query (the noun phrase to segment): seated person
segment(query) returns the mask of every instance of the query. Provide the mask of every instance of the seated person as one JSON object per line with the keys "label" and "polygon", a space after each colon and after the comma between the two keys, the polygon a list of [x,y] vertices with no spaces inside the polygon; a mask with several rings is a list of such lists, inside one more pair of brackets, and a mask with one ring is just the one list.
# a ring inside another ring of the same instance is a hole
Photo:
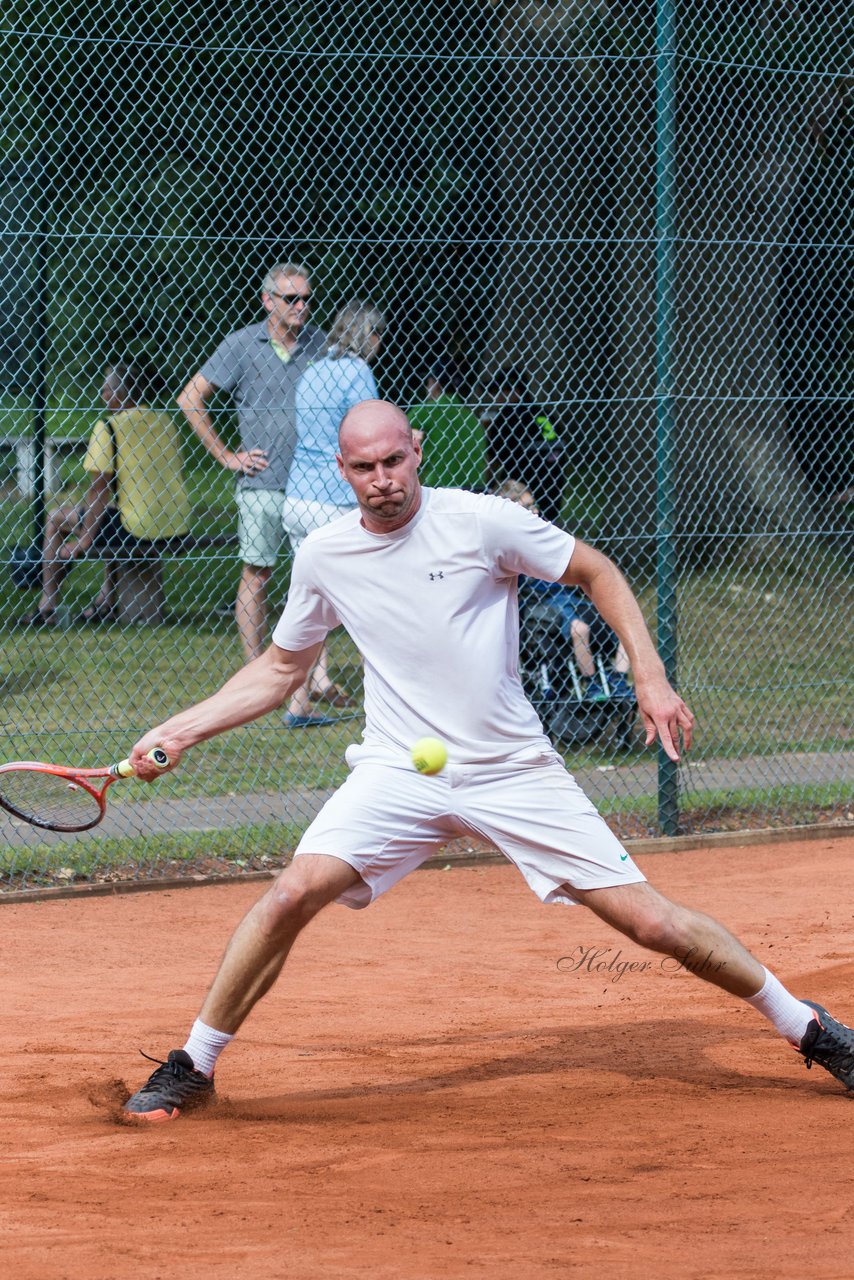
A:
{"label": "seated person", "polygon": [[[608,625],[582,591],[556,583],[550,583],[537,579],[520,579],[520,588],[533,597],[547,600],[559,611],[563,638],[571,643],[575,662],[580,674],[587,682],[585,698],[596,701],[607,698],[634,698],[633,690],[625,678],[629,670],[628,656],[616,634]],[[496,495],[518,503],[538,514],[536,501],[527,486],[521,481],[509,479],[502,482],[494,491]],[[596,669],[595,656],[598,652],[610,655],[611,669],[607,674],[607,690],[603,687]]]}
{"label": "seated person", "polygon": [[84,557],[104,559],[104,580],[97,597],[74,621],[93,624],[111,619],[117,602],[118,566],[122,560],[161,552],[164,542],[188,532],[190,506],[184,479],[178,431],[169,416],[146,406],[152,395],[153,376],[137,365],[115,364],[107,368],[101,394],[108,415],[95,423],[83,464],[91,483],[82,503],[63,505],[48,516],[43,543],[42,592],[38,606],[20,621],[26,626],[49,627],[58,625],[57,610],[62,580],[73,562]]}
{"label": "seated person", "polygon": [[429,370],[426,381],[424,402],[411,406],[408,415],[416,439],[423,444],[423,460],[419,472],[421,483],[428,486],[461,488],[477,491],[483,491],[486,477],[486,436],[481,423],[459,396],[461,377],[459,368],[452,360],[439,360]]}

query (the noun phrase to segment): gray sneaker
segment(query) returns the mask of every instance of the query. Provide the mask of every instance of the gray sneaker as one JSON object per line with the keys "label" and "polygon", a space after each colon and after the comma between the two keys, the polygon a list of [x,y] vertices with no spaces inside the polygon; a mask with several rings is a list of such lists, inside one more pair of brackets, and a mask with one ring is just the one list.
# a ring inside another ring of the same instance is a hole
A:
{"label": "gray sneaker", "polygon": [[215,1099],[213,1078],[195,1069],[192,1059],[183,1049],[170,1051],[166,1063],[143,1053],[146,1058],[160,1064],[147,1081],[124,1105],[124,1111],[135,1118],[149,1122],[158,1122],[177,1119],[182,1111],[201,1106]]}
{"label": "gray sneaker", "polygon": [[811,1068],[813,1061],[820,1065],[850,1090],[854,1091],[854,1030],[834,1019],[824,1007],[806,999],[804,1004],[811,1008],[816,1016],[810,1024],[801,1041],[799,1051],[804,1057],[807,1068]]}

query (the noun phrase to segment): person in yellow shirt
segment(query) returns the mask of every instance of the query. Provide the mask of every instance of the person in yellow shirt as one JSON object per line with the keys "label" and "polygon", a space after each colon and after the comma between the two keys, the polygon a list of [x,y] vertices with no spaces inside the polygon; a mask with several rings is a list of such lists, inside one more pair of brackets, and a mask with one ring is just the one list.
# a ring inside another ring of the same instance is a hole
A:
{"label": "person in yellow shirt", "polygon": [[51,627],[58,624],[57,609],[63,577],[74,561],[86,557],[104,560],[104,579],[97,596],[75,621],[92,624],[110,620],[115,611],[119,563],[125,559],[159,555],[167,541],[188,533],[190,506],[184,480],[179,435],[169,415],[149,407],[153,377],[140,367],[130,364],[113,364],[106,370],[101,395],[108,414],[94,426],[83,464],[91,482],[82,503],[64,505],[52,512],[47,520],[43,548],[42,593],[38,606],[21,620],[25,626]]}

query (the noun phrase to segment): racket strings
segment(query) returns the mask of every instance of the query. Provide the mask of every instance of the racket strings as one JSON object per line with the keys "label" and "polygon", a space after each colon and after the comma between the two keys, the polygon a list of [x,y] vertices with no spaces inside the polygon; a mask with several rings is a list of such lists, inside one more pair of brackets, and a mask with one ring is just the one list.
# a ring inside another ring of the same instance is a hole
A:
{"label": "racket strings", "polygon": [[62,830],[79,830],[95,824],[99,820],[101,809],[99,801],[84,787],[63,776],[39,770],[11,770],[0,776],[0,801],[5,809],[26,821],[49,829]]}

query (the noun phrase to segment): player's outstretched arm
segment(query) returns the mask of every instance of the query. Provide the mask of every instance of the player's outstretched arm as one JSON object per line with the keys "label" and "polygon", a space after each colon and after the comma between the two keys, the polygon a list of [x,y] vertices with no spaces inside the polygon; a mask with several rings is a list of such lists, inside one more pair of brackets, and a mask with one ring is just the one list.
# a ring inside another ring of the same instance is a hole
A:
{"label": "player's outstretched arm", "polygon": [[300,652],[289,652],[272,643],[264,653],[243,667],[210,697],[168,719],[144,735],[133,748],[130,759],[140,778],[150,782],[163,773],[146,756],[154,746],[161,746],[168,754],[171,768],[175,767],[186,749],[228,730],[253,721],[284,704],[298,688],[305,684],[320,651],[320,643]]}
{"label": "player's outstretched arm", "polygon": [[694,721],[693,714],[667,680],[663,664],[656,650],[637,601],[626,580],[613,561],[585,543],[577,541],[569,564],[560,581],[566,585],[580,586],[620,638],[628,654],[633,674],[638,705],[646,730],[646,745],[650,744],[658,737],[667,755],[674,761],[679,759],[681,741],[686,751],[691,747]]}

